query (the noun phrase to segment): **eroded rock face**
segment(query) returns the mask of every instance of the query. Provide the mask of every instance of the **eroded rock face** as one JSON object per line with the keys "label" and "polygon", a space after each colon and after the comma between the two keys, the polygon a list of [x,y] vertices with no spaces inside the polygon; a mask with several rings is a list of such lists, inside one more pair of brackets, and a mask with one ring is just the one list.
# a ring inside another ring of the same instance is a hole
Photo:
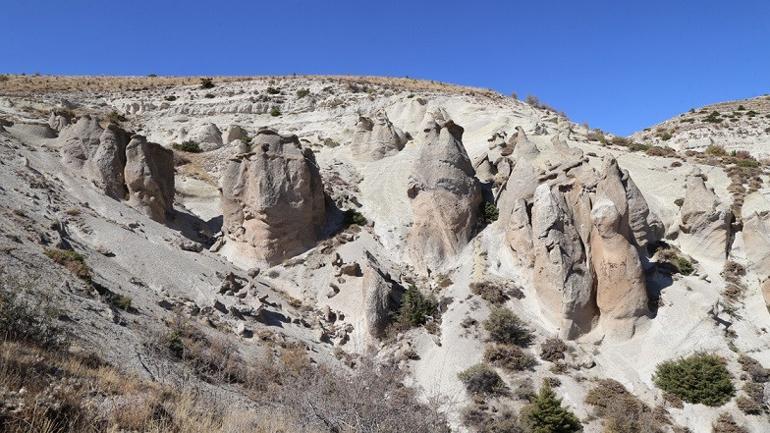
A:
{"label": "eroded rock face", "polygon": [[606,330],[610,333],[627,338],[633,335],[636,320],[648,313],[648,301],[642,266],[636,249],[625,235],[621,233],[621,216],[613,202],[601,198],[591,209],[591,218],[593,222],[593,231],[591,237],[591,259],[596,277],[597,291],[596,301],[601,315],[601,322]]}
{"label": "eroded rock face", "polygon": [[240,154],[230,160],[220,180],[223,214],[223,231],[229,240],[237,244],[239,253],[249,258],[274,264],[309,249],[318,241],[326,219],[325,198],[322,182],[312,151],[302,148],[296,136],[283,136],[274,131],[265,129],[258,132],[249,153]]}
{"label": "eroded rock face", "polygon": [[559,326],[562,338],[575,338],[589,331],[601,322],[606,333],[622,337],[633,336],[636,321],[647,314],[647,295],[642,265],[648,242],[656,242],[662,235],[662,224],[650,210],[644,198],[626,172],[620,169],[613,158],[605,159],[599,172],[590,167],[581,152],[575,152],[558,137],[553,139],[553,153],[559,161],[542,161],[545,154],[517,160],[510,177],[501,188],[498,204],[507,242],[520,264],[532,267],[532,280],[542,309],[551,322]]}
{"label": "eroded rock face", "polygon": [[129,134],[115,124],[109,123],[106,128],[102,128],[96,119],[84,115],[74,124],[64,128],[57,140],[61,151],[63,164],[77,170],[107,195],[117,200],[127,200],[129,205],[133,206],[157,221],[165,223],[167,214],[173,211],[174,185],[173,152],[155,143],[148,143],[144,137],[136,135],[129,140]]}
{"label": "eroded rock face", "polygon": [[71,118],[62,114],[52,111],[49,117],[48,124],[53,130],[60,131],[71,124]]}
{"label": "eroded rock face", "polygon": [[62,155],[62,162],[73,169],[78,171],[106,194],[114,199],[121,200],[125,198],[126,192],[123,171],[125,164],[125,150],[128,140],[128,134],[117,126],[111,123],[104,130],[95,118],[83,116],[76,123],[63,129],[57,141]]}
{"label": "eroded rock face", "polygon": [[362,284],[364,305],[364,316],[368,335],[375,338],[381,338],[384,334],[390,319],[393,306],[397,304],[398,287],[388,276],[371,263],[366,265],[363,274]]}
{"label": "eroded rock face", "polygon": [[590,330],[597,311],[592,276],[586,264],[586,253],[573,220],[573,215],[562,193],[557,189],[552,191],[549,185],[541,184],[535,192],[531,221],[532,227],[534,264],[533,283],[544,313],[555,323],[560,324],[560,332],[563,338],[573,338]]}
{"label": "eroded rock face", "polygon": [[[743,224],[743,238],[746,255],[753,271],[757,273],[760,278],[766,278],[770,277],[770,213],[766,211],[759,213],[755,213],[744,219]],[[767,284],[770,288],[770,283]]]}
{"label": "eroded rock face", "polygon": [[166,221],[167,215],[173,211],[174,179],[173,152],[156,143],[149,142],[142,136],[134,135],[125,150],[126,162],[124,173],[125,180],[128,191],[128,203],[148,215],[154,220],[162,223]]}
{"label": "eroded rock face", "polygon": [[726,259],[732,240],[731,224],[733,219],[733,215],[728,205],[721,202],[713,190],[706,186],[704,176],[696,169],[686,177],[686,188],[684,201],[680,210],[680,230],[683,234],[679,240],[684,250],[697,257],[720,261]]}
{"label": "eroded rock face", "polygon": [[436,114],[433,121],[426,123],[424,131],[425,136],[411,174],[407,194],[411,201],[413,216],[413,225],[408,235],[407,242],[408,253],[417,267],[433,269],[438,266],[449,256],[457,254],[471,239],[477,220],[482,197],[480,187],[469,158],[462,143],[463,128],[442,116]]}
{"label": "eroded rock face", "polygon": [[517,125],[515,134],[511,136],[513,150],[512,154],[512,158],[516,161],[522,158],[529,159],[535,159],[540,153],[536,145],[528,139],[523,129]]}
{"label": "eroded rock face", "polygon": [[356,130],[351,143],[351,152],[354,159],[368,161],[375,161],[392,155],[398,152],[403,148],[407,141],[407,135],[391,123],[384,110],[379,110],[370,117],[361,116],[356,125]]}

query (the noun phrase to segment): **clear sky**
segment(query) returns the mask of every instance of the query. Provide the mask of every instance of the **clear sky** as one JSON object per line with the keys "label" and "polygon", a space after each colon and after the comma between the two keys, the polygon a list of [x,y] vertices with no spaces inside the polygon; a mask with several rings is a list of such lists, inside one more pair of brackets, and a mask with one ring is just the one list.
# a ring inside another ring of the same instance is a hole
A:
{"label": "clear sky", "polygon": [[407,76],[491,88],[506,94],[535,95],[576,121],[625,135],[698,105],[770,93],[770,1],[590,0],[469,1],[262,0],[177,0],[2,0],[0,7],[0,73],[159,75],[216,75],[337,74]]}

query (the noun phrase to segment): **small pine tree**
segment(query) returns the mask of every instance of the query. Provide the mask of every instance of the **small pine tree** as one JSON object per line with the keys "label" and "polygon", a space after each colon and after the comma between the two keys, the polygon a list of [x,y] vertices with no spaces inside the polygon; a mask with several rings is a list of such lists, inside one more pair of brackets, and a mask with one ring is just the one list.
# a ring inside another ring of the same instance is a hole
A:
{"label": "small pine tree", "polygon": [[403,293],[401,301],[401,305],[397,314],[397,321],[402,329],[406,329],[422,325],[426,323],[429,316],[435,313],[438,306],[437,301],[431,296],[425,296],[413,285],[412,285]]}
{"label": "small pine tree", "polygon": [[561,399],[557,398],[556,395],[546,381],[541,388],[538,394],[531,403],[522,409],[520,415],[522,427],[526,433],[574,433],[582,431],[582,427],[578,418],[569,410],[561,406]]}

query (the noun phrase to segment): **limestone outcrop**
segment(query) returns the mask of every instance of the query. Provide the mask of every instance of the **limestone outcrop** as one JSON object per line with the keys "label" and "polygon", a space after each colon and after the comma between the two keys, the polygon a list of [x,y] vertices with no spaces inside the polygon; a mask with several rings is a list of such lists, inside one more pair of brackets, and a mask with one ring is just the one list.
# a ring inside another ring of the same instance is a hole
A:
{"label": "limestone outcrop", "polygon": [[392,124],[384,110],[379,110],[370,117],[360,116],[356,126],[356,130],[351,143],[351,153],[354,159],[366,161],[376,161],[392,155],[398,152],[403,148],[407,141],[407,135],[398,128]]}
{"label": "limestone outcrop", "polygon": [[324,189],[316,161],[311,150],[301,146],[296,136],[283,136],[272,130],[264,129],[258,132],[252,143],[250,152],[237,155],[229,161],[220,181],[223,216],[223,230],[228,240],[236,244],[239,253],[248,258],[273,264],[278,263],[310,248],[319,240],[326,218]]}
{"label": "limestone outcrop", "polygon": [[143,136],[134,135],[125,149],[125,168],[124,175],[128,193],[128,203],[148,215],[154,220],[160,222],[165,222],[167,217],[173,210],[174,186],[174,175],[173,152],[156,143],[148,142]]}
{"label": "limestone outcrop", "polygon": [[714,191],[706,186],[704,175],[696,168],[686,177],[686,187],[684,200],[680,212],[680,220],[679,229],[683,235],[678,238],[683,249],[694,256],[702,259],[720,261],[725,260],[732,242],[732,235],[731,224],[733,220],[733,215],[728,205],[720,201]]}
{"label": "limestone outcrop", "polygon": [[413,217],[413,223],[407,238],[407,252],[417,267],[432,269],[438,267],[447,257],[458,253],[471,239],[478,217],[479,207],[482,199],[480,186],[471,163],[462,142],[463,128],[440,113],[424,126],[424,135],[419,154],[414,163],[407,192],[411,205]]}

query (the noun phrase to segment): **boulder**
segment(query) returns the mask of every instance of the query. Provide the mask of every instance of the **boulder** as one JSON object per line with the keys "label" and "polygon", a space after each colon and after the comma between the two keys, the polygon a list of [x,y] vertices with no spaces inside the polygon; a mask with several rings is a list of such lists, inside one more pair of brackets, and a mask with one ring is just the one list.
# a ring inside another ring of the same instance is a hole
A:
{"label": "boulder", "polygon": [[253,152],[237,155],[229,161],[220,181],[223,216],[223,231],[228,239],[236,243],[238,252],[249,259],[275,264],[309,249],[318,241],[326,220],[325,195],[319,170],[312,151],[302,148],[296,136],[283,136],[270,129],[259,130],[253,141]]}
{"label": "boulder", "polygon": [[588,268],[585,249],[573,220],[572,210],[568,206],[563,193],[557,188],[553,189],[547,184],[541,184],[535,191],[531,220],[533,237],[532,241],[533,245],[532,252],[534,256],[533,284],[543,311],[550,320],[559,325],[561,338],[574,338],[590,330],[597,312],[596,300],[593,277]]}
{"label": "boulder", "polygon": [[407,251],[416,267],[431,269],[440,265],[448,256],[457,254],[468,242],[472,237],[478,218],[479,207],[482,199],[481,188],[462,142],[463,129],[440,113],[425,125],[423,142],[412,169],[407,192],[411,205],[413,216],[413,224],[407,236]]}
{"label": "boulder", "polygon": [[648,300],[642,267],[636,248],[620,231],[621,216],[613,202],[607,199],[601,199],[595,203],[591,213],[593,228],[591,236],[591,258],[596,278],[596,301],[600,314],[600,321],[606,333],[628,338],[634,334],[636,321],[648,313]]}
{"label": "boulder", "polygon": [[95,153],[100,143],[100,139],[103,131],[97,119],[89,116],[82,116],[76,123],[64,128],[56,141],[62,155],[62,162],[66,165],[76,170],[82,169],[87,159]]}
{"label": "boulder", "polygon": [[386,274],[371,263],[365,266],[363,274],[362,283],[364,306],[364,317],[367,334],[372,337],[379,338],[383,336],[391,317],[393,308],[397,305],[397,298],[400,293],[398,285]]}
{"label": "boulder", "polygon": [[392,124],[384,110],[379,110],[370,117],[360,116],[356,126],[356,130],[351,143],[351,154],[354,159],[366,161],[374,161],[379,160],[397,153],[403,148],[407,141],[407,135]]}
{"label": "boulder", "polygon": [[726,259],[732,240],[731,224],[733,220],[733,215],[728,205],[721,202],[713,190],[707,187],[704,178],[699,169],[695,168],[687,177],[684,201],[680,210],[680,223],[679,227],[682,234],[679,240],[683,250],[697,258],[709,260],[722,261]]}
{"label": "boulder", "polygon": [[218,127],[212,123],[204,123],[193,129],[187,136],[186,140],[191,140],[199,144],[200,149],[203,151],[211,151],[219,148],[223,146],[222,134]]}
{"label": "boulder", "polygon": [[134,135],[126,147],[126,163],[124,173],[125,180],[128,192],[128,204],[136,208],[149,216],[154,220],[162,223],[166,221],[166,216],[173,211],[174,185],[174,175],[173,152],[156,143],[148,142],[143,136]]}
{"label": "boulder", "polygon": [[240,140],[245,143],[248,142],[248,135],[245,130],[238,125],[233,124],[227,127],[225,131],[222,134],[222,144],[229,144],[236,140]]}

